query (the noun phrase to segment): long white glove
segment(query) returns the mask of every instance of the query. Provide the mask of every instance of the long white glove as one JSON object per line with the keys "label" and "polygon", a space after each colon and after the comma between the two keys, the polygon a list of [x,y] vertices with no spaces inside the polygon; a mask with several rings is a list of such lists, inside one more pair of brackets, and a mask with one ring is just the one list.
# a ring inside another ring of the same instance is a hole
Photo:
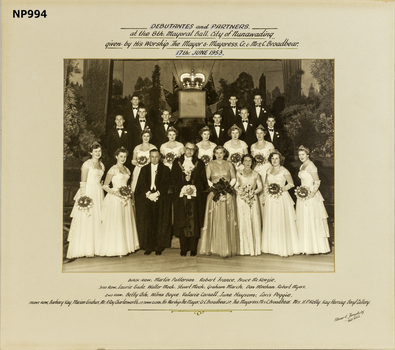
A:
{"label": "long white glove", "polygon": [[315,180],[313,187],[312,192],[311,196],[312,194],[312,197],[314,197],[316,193],[317,193],[321,183],[321,180],[317,180],[316,182]]}
{"label": "long white glove", "polygon": [[233,186],[235,185],[236,181],[236,179],[234,178],[230,181],[230,185]]}
{"label": "long white glove", "polygon": [[116,196],[120,196],[118,192],[114,190],[107,185],[103,185],[102,188],[108,193],[112,194]]}
{"label": "long white glove", "polygon": [[295,186],[293,185],[295,184],[291,184],[289,182],[287,185],[283,187],[283,191],[287,191]]}
{"label": "long white glove", "polygon": [[80,191],[81,197],[85,196],[86,194],[86,182],[80,182]]}

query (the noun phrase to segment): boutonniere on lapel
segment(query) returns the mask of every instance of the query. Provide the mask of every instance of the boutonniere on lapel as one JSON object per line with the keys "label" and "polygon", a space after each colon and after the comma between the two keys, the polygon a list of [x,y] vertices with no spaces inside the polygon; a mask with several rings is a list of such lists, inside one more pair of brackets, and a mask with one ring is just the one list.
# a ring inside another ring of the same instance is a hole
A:
{"label": "boutonniere on lapel", "polygon": [[125,130],[122,132],[127,133],[127,131]]}
{"label": "boutonniere on lapel", "polygon": [[158,170],[156,170],[155,173],[156,176],[158,174]]}
{"label": "boutonniere on lapel", "polygon": [[277,138],[278,136],[279,138],[279,133],[277,132],[275,132]]}

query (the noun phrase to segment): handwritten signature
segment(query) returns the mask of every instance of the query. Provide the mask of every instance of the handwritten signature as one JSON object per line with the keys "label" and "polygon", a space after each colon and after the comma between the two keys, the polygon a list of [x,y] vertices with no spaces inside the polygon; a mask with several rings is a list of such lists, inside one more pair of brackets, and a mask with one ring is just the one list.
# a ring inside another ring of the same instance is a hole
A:
{"label": "handwritten signature", "polygon": [[360,318],[364,313],[364,311],[359,311],[355,313],[349,313],[344,316],[340,317],[336,317],[334,321],[339,321],[350,322],[355,320],[356,319]]}

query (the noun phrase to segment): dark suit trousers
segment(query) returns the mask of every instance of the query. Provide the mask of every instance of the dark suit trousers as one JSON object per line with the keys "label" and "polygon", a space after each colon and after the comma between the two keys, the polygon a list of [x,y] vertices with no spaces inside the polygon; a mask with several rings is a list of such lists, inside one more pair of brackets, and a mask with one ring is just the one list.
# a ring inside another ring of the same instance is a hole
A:
{"label": "dark suit trousers", "polygon": [[159,216],[159,202],[154,202],[147,199],[148,202],[147,207],[147,219],[146,244],[145,251],[163,251],[164,248],[158,246],[158,231],[160,227],[161,223],[157,219]]}

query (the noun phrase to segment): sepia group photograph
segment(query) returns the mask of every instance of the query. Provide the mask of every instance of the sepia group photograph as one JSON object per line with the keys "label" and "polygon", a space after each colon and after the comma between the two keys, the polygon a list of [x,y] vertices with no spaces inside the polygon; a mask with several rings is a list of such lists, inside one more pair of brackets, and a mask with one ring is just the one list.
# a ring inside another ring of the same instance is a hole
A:
{"label": "sepia group photograph", "polygon": [[334,169],[334,79],[335,61],[331,59],[174,59],[143,60],[123,59],[64,59],[64,70],[63,272],[335,272]]}

